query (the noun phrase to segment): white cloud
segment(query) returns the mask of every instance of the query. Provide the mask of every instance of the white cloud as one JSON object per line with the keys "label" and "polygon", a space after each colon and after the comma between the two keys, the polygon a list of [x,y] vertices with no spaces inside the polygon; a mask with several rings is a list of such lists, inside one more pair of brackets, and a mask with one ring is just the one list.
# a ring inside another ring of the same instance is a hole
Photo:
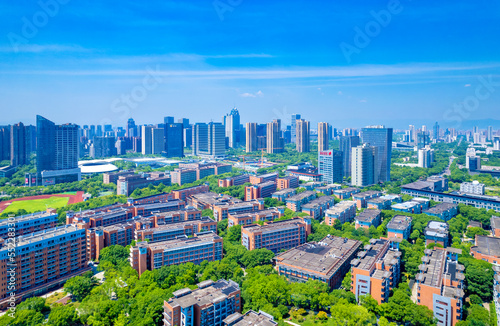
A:
{"label": "white cloud", "polygon": [[358,102],[365,103],[368,101],[364,99],[363,99]]}
{"label": "white cloud", "polygon": [[264,96],[263,92],[259,90],[255,93],[248,93],[248,92],[240,94],[241,97],[254,97],[252,98],[258,97],[262,97]]}
{"label": "white cloud", "polygon": [[464,87],[470,87],[472,85],[470,84],[465,84]]}
{"label": "white cloud", "polygon": [[27,45],[22,45],[15,47],[17,48],[6,46],[0,47],[0,53],[33,53],[54,52],[88,52],[92,51],[78,45],[71,45],[49,44],[44,45],[36,44],[25,44]]}
{"label": "white cloud", "polygon": [[337,95],[338,94],[339,95],[343,95],[342,91],[338,91]]}

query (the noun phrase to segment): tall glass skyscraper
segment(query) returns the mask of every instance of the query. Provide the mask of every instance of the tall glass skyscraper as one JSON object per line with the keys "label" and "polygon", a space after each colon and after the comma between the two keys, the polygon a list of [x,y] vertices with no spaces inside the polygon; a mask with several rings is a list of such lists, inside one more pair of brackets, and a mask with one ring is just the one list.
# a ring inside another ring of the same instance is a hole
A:
{"label": "tall glass skyscraper", "polygon": [[362,142],[369,145],[377,148],[377,157],[375,169],[376,169],[376,175],[378,175],[378,181],[375,182],[383,182],[390,181],[391,156],[392,150],[392,142],[393,128],[387,128],[384,126],[369,126],[361,129],[361,136]]}
{"label": "tall glass skyscraper", "polygon": [[183,157],[184,155],[183,151],[184,147],[183,134],[183,123],[171,123],[169,124],[165,124],[164,129],[165,127],[165,151],[167,157]]}
{"label": "tall glass skyscraper", "polygon": [[351,168],[352,148],[357,147],[360,143],[360,141],[359,136],[341,136],[340,139],[340,150],[343,154],[343,177],[347,177],[351,176]]}
{"label": "tall glass skyscraper", "polygon": [[291,143],[296,143],[296,120],[301,119],[301,115],[299,114],[292,114],[291,117]]}
{"label": "tall glass skyscraper", "polygon": [[237,148],[240,144],[240,116],[238,110],[234,107],[229,114],[223,117],[223,121],[225,128],[225,136],[228,141],[228,148]]}

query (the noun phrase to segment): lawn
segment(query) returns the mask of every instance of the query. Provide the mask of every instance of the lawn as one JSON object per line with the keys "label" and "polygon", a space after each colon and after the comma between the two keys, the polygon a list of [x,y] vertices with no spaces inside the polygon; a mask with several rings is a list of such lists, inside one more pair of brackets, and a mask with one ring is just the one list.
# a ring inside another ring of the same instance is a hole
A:
{"label": "lawn", "polygon": [[69,201],[69,197],[58,197],[54,196],[46,199],[37,199],[21,201],[15,201],[10,204],[2,213],[14,213],[19,210],[22,209],[26,210],[29,213],[35,212],[44,211],[48,208],[59,208],[67,205],[68,201]]}

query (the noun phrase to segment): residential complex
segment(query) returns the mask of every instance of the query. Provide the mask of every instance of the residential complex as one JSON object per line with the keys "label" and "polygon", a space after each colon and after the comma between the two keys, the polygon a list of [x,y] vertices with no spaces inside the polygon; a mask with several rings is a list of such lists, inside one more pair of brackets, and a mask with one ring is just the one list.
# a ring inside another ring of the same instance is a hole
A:
{"label": "residential complex", "polygon": [[429,221],[424,231],[425,237],[425,244],[427,245],[432,243],[439,244],[445,248],[449,246],[449,225],[444,222],[433,221]]}
{"label": "residential complex", "polygon": [[409,236],[411,232],[411,225],[412,219],[410,216],[396,215],[391,220],[387,225],[388,238],[399,238],[408,240]]}
{"label": "residential complex", "polygon": [[276,263],[276,268],[279,274],[287,277],[290,281],[299,282],[304,282],[309,279],[318,280],[327,284],[331,288],[336,288],[341,284],[342,280],[350,268],[350,261],[355,258],[358,250],[362,244],[360,241],[340,237],[328,236],[319,242],[309,242],[277,255],[274,259]]}
{"label": "residential complex", "polygon": [[335,202],[334,197],[330,196],[321,196],[315,199],[314,199],[306,204],[302,205],[301,211],[316,219],[322,218],[325,214],[325,213],[329,208],[334,206]]}
{"label": "residential complex", "polygon": [[474,258],[487,261],[493,264],[500,264],[500,238],[496,237],[493,237],[476,235],[475,240],[475,245],[470,248],[470,253]]}
{"label": "residential complex", "polygon": [[303,205],[307,203],[316,198],[316,192],[314,191],[304,191],[304,192],[297,194],[286,199],[286,205],[287,207],[295,212],[297,212],[301,211]]}
{"label": "residential complex", "polygon": [[383,239],[371,239],[369,244],[364,247],[364,251],[359,252],[356,258],[351,261],[351,276],[352,292],[356,295],[356,299],[363,295],[369,294],[380,304],[388,301],[390,290],[396,287],[399,282],[401,275],[401,252],[399,252],[399,242],[401,239],[394,238],[389,240]]}
{"label": "residential complex", "polygon": [[365,210],[358,214],[355,218],[355,228],[357,229],[361,227],[364,228],[369,229],[371,225],[372,226],[377,227],[381,224],[381,211],[378,209],[365,209]]}
{"label": "residential complex", "polygon": [[245,187],[245,201],[248,201],[260,198],[264,198],[271,197],[272,195],[276,190],[276,182],[272,181],[268,181],[261,183],[257,184],[248,186]]}
{"label": "residential complex", "polygon": [[445,249],[436,247],[432,250],[428,249],[424,250],[425,256],[421,258],[423,263],[419,266],[420,272],[416,275],[417,289],[417,303],[428,307],[433,312],[439,326],[443,326],[448,325],[452,326],[462,319],[464,291],[464,266],[458,263],[458,255],[461,254],[461,250],[452,248]]}
{"label": "residential complex", "polygon": [[485,185],[475,180],[476,181],[468,182],[464,182],[460,184],[460,192],[468,194],[483,195],[485,194]]}
{"label": "residential complex", "polygon": [[255,224],[243,226],[241,230],[241,237],[242,245],[249,250],[265,248],[277,253],[281,251],[290,249],[306,243],[307,237],[311,232],[311,221],[307,218],[292,218],[294,219],[280,221],[266,222],[262,225]]}
{"label": "residential complex", "polygon": [[229,316],[223,320],[225,326],[247,326],[251,325],[262,326],[275,326],[279,324],[274,321],[273,316],[262,311],[256,312],[249,310],[243,315],[237,312]]}
{"label": "residential complex", "polygon": [[271,207],[271,208],[240,213],[229,213],[227,219],[228,217],[228,227],[236,225],[246,225],[253,224],[260,221],[272,221],[282,217],[285,209],[281,208]]}
{"label": "residential complex", "polygon": [[353,201],[342,201],[333,207],[329,209],[325,212],[325,219],[324,223],[328,225],[333,226],[337,220],[342,224],[352,221],[356,214],[356,203]]}
{"label": "residential complex", "polygon": [[454,217],[458,214],[458,206],[457,204],[447,203],[442,203],[423,211],[423,213],[428,215],[437,217],[445,221],[447,221]]}
{"label": "residential complex", "polygon": [[238,284],[230,280],[228,281],[222,279],[215,282],[211,280],[207,280],[197,284],[197,289],[184,288],[173,292],[173,297],[164,301],[164,310],[163,317],[164,326],[188,325],[207,326],[224,326],[223,321],[229,316],[241,311],[241,291]]}
{"label": "residential complex", "polygon": [[359,209],[368,207],[367,206],[367,201],[374,198],[380,197],[383,193],[379,191],[370,190],[368,191],[362,192],[355,194],[352,195],[353,200],[356,201],[358,210]]}

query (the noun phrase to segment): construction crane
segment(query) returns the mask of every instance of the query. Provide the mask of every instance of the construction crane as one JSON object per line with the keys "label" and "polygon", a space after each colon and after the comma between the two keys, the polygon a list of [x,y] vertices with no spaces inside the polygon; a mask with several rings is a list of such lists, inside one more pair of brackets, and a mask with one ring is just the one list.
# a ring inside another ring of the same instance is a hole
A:
{"label": "construction crane", "polygon": [[259,166],[262,167],[264,163],[264,156],[265,150],[263,149],[261,149],[261,157],[259,162]]}

